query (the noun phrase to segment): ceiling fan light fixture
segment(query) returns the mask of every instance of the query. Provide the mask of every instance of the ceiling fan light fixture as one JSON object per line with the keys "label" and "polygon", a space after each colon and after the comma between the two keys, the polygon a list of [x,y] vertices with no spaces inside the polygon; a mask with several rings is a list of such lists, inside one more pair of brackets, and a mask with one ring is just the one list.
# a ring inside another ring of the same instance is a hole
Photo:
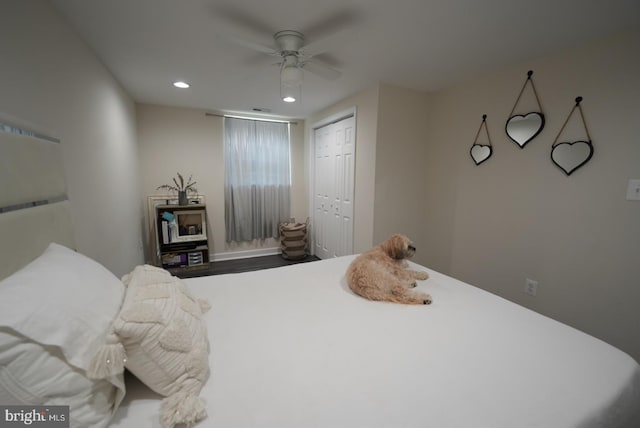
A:
{"label": "ceiling fan light fixture", "polygon": [[284,63],[281,69],[280,78],[281,97],[284,102],[292,103],[301,98],[300,97],[301,88],[303,77],[303,70],[297,66],[297,58],[290,56],[284,58]]}
{"label": "ceiling fan light fixture", "polygon": [[299,99],[300,89],[300,85],[287,85],[281,82],[281,97],[283,101],[288,103],[292,103]]}
{"label": "ceiling fan light fixture", "polygon": [[297,86],[301,85],[303,78],[303,71],[299,67],[295,66],[286,66],[282,67],[281,74],[281,83],[290,86]]}

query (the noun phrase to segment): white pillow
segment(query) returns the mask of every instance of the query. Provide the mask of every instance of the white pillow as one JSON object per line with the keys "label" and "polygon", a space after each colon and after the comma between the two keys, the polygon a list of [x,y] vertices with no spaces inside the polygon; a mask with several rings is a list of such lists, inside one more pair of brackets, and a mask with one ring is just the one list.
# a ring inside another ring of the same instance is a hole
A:
{"label": "white pillow", "polygon": [[114,331],[119,336],[126,353],[126,368],[154,391],[166,397],[161,403],[161,423],[163,427],[171,427],[179,423],[190,425],[205,417],[204,404],[198,395],[209,373],[208,361],[209,347],[206,327],[201,313],[209,307],[205,303],[195,299],[183,282],[166,271],[156,267],[145,265],[136,267],[133,272],[122,278],[127,288],[126,296],[120,313],[114,323]]}
{"label": "white pillow", "polygon": [[64,405],[70,407],[70,427],[106,427],[110,421],[119,390],[106,380],[92,380],[86,377],[85,372],[68,364],[58,347],[46,347],[29,340],[5,329],[0,327],[0,402],[4,405]]}
{"label": "white pillow", "polygon": [[[34,395],[32,399],[45,400],[44,404],[53,404],[63,391],[52,378],[84,376],[95,350],[103,344],[122,303],[125,289],[122,283],[105,268],[96,262],[68,248],[52,243],[41,256],[22,269],[0,282],[0,327],[5,334],[0,339],[0,348],[11,350],[11,343],[20,345],[19,353],[4,353],[3,371],[4,377],[0,379],[0,385],[6,394],[14,394],[13,401],[20,404],[35,404],[21,401],[13,383],[7,380],[9,375],[14,379],[21,379],[19,385]],[[88,394],[95,399],[85,401],[85,408],[70,407],[70,414],[86,426],[96,426],[100,424],[89,422],[102,417],[108,420],[117,408],[124,395],[124,382],[122,374],[103,380],[88,381],[78,394]],[[110,397],[109,413],[104,414],[104,403],[95,394]],[[21,363],[28,361],[38,362],[37,367]],[[92,414],[91,418],[84,420],[82,415]],[[73,401],[70,397],[65,397],[69,403]]]}

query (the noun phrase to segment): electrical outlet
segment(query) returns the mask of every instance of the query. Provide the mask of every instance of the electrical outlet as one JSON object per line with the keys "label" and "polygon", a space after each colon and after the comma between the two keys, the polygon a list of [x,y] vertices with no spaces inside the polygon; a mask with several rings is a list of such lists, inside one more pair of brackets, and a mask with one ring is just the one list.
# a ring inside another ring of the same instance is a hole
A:
{"label": "electrical outlet", "polygon": [[640,200],[640,179],[630,179],[628,182],[627,192],[626,197],[627,200]]}
{"label": "electrical outlet", "polygon": [[525,282],[524,292],[530,295],[535,297],[537,295],[538,287],[538,282],[527,278]]}

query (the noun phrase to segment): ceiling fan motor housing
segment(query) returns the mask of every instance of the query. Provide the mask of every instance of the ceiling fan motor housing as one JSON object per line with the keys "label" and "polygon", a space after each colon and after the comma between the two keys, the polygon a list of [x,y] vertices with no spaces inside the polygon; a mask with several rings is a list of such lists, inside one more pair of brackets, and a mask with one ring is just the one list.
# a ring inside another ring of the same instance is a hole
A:
{"label": "ceiling fan motor housing", "polygon": [[274,34],[274,39],[283,57],[288,54],[297,53],[304,45],[304,38],[303,34],[297,31],[291,30],[283,30],[285,31],[280,31]]}

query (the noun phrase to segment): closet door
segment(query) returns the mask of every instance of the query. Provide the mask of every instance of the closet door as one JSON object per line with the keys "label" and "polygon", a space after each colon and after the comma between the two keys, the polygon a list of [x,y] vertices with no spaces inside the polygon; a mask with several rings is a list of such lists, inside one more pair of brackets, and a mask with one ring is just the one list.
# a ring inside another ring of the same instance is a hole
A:
{"label": "closet door", "polygon": [[328,258],[351,254],[353,250],[355,169],[355,120],[353,116],[315,130],[315,183],[314,222],[315,254],[320,258]]}
{"label": "closet door", "polygon": [[340,224],[337,240],[338,252],[334,255],[339,256],[353,254],[354,216],[355,174],[355,118],[351,117],[339,122],[341,130],[339,136],[342,155],[340,158],[340,169],[339,185],[337,203],[334,213],[339,220]]}
{"label": "closet door", "polygon": [[315,131],[315,157],[314,219],[313,224],[315,248],[315,255],[323,259],[330,257],[329,241],[330,223],[330,190],[332,186],[332,182],[328,179],[329,175],[334,175],[331,171],[333,167],[330,155],[330,127],[326,126]]}

